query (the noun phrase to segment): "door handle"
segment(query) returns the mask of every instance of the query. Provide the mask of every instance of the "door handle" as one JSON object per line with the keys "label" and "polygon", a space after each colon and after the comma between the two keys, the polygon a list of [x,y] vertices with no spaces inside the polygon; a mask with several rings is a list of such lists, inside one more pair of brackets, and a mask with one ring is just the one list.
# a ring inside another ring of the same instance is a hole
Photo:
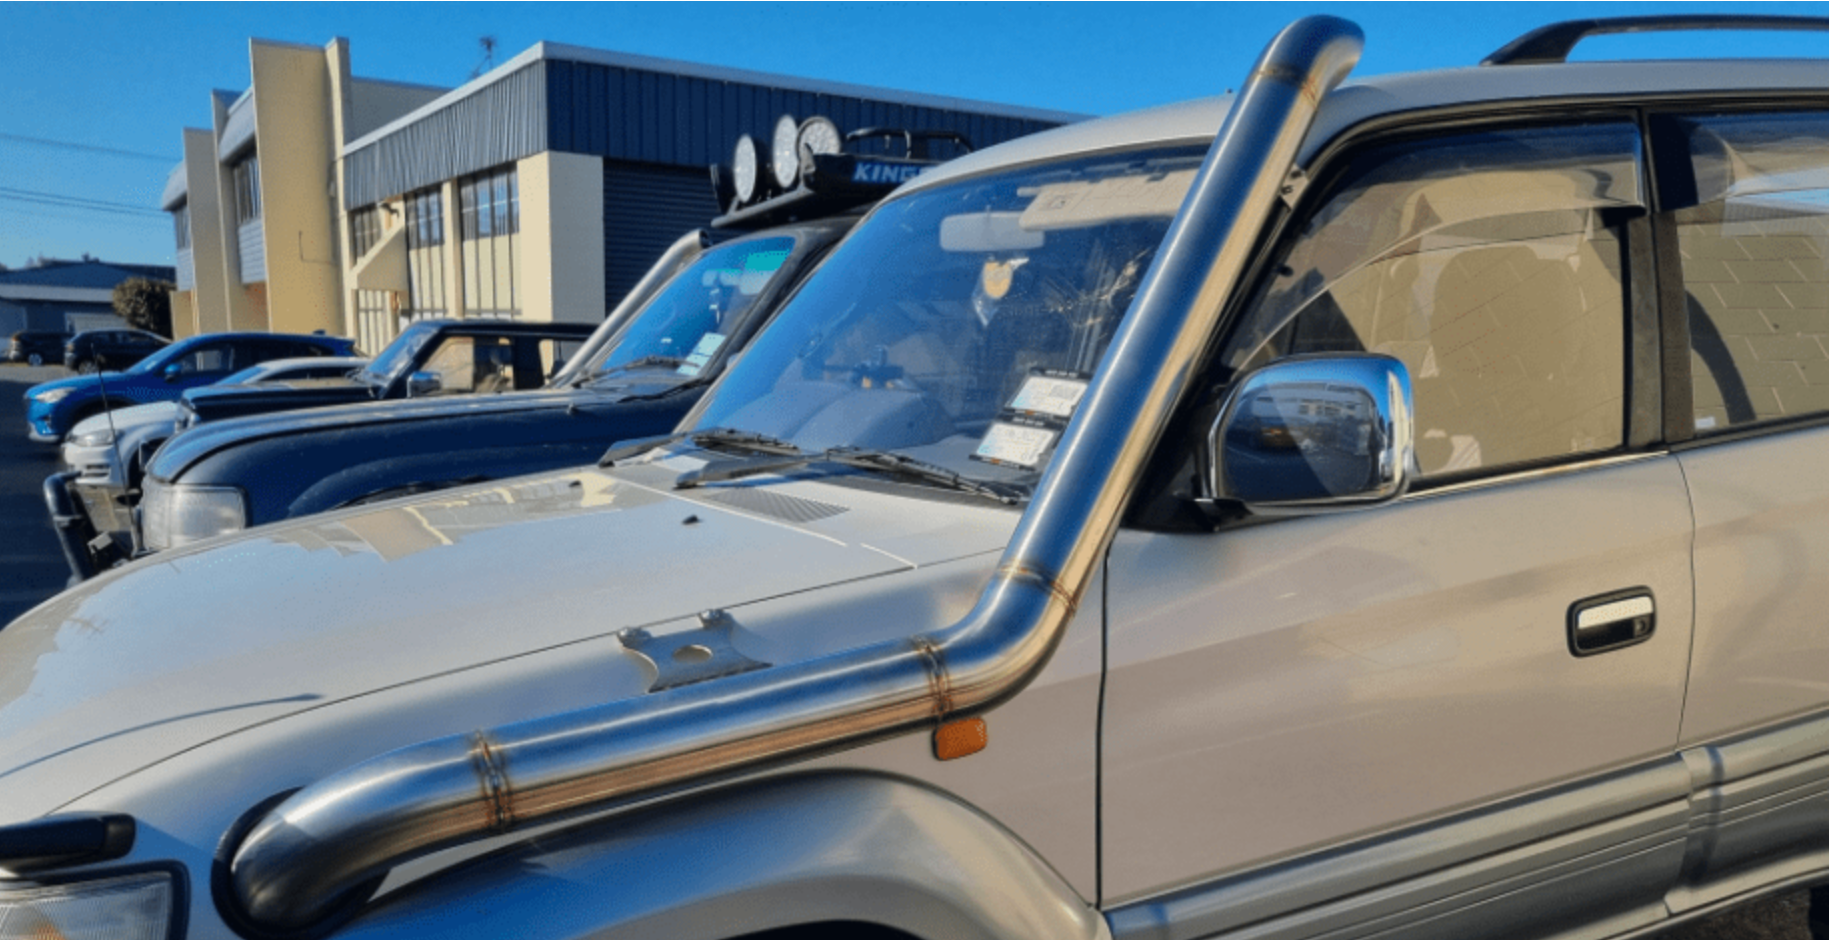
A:
{"label": "door handle", "polygon": [[1650,588],[1638,587],[1583,599],[1570,606],[1567,621],[1568,647],[1573,656],[1585,657],[1642,643],[1653,635],[1656,625],[1655,605]]}

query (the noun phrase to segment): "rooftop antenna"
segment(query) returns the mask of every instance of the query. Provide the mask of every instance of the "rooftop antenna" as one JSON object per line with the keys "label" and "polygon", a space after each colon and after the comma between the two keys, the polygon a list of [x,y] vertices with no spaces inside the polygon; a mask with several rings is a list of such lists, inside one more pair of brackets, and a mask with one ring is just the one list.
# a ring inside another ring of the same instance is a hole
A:
{"label": "rooftop antenna", "polygon": [[478,43],[482,51],[482,57],[470,73],[469,78],[473,80],[493,66],[495,49],[497,42],[496,36],[485,35],[478,38]]}

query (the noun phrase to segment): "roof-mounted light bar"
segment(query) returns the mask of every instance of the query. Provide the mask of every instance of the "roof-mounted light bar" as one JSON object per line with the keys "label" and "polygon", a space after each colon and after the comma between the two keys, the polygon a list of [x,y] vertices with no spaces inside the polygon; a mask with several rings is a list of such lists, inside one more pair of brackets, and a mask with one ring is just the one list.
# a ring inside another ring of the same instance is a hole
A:
{"label": "roof-mounted light bar", "polygon": [[[720,167],[712,167],[713,182],[727,213],[711,222],[713,228],[753,227],[810,219],[855,209],[880,198],[892,189],[941,161],[930,156],[932,141],[950,141],[959,152],[970,152],[971,140],[956,131],[869,127],[842,134],[834,121],[819,115],[797,122],[792,115],[783,115],[776,123],[767,148],[747,133],[738,139],[728,174]],[[859,154],[853,145],[869,139],[901,144],[902,155]]]}

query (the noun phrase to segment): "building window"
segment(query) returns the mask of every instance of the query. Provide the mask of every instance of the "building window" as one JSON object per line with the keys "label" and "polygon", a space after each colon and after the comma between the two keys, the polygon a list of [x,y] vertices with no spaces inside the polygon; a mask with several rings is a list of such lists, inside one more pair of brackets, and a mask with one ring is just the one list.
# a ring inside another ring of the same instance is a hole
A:
{"label": "building window", "polygon": [[191,245],[190,218],[188,203],[184,203],[172,210],[177,250],[182,251],[190,249]]}
{"label": "building window", "polygon": [[233,165],[232,172],[235,189],[236,208],[238,224],[245,224],[258,220],[261,216],[260,176],[257,156],[252,154]]}
{"label": "building window", "polygon": [[350,212],[351,240],[354,258],[359,259],[367,254],[380,239],[381,231],[380,213],[377,206],[367,206]]}
{"label": "building window", "polygon": [[409,246],[435,246],[444,244],[442,201],[441,192],[437,189],[428,189],[407,197],[407,218]]}
{"label": "building window", "polygon": [[445,286],[444,224],[441,192],[437,189],[429,189],[408,196],[406,200],[406,232],[409,266],[409,314],[415,318],[446,315],[448,311]]}
{"label": "building window", "polygon": [[520,310],[518,241],[519,219],[517,172],[511,167],[487,172],[459,181],[464,275],[464,307],[471,313],[489,316],[517,316]]}

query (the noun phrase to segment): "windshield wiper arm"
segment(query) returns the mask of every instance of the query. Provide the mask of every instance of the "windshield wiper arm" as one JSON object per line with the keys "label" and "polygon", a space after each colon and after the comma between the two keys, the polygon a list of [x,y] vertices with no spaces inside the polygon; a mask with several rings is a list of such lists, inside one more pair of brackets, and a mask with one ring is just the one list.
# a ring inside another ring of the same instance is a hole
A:
{"label": "windshield wiper arm", "polygon": [[614,445],[599,458],[598,466],[609,467],[659,447],[683,440],[691,440],[694,444],[744,449],[759,453],[778,455],[801,455],[801,451],[793,444],[770,436],[748,431],[724,428],[715,428],[674,433],[656,437],[638,439]]}
{"label": "windshield wiper arm", "polygon": [[681,489],[795,468],[813,463],[824,462],[862,469],[881,471],[988,497],[1008,505],[1020,502],[1022,492],[1010,486],[973,480],[939,466],[900,453],[851,447],[835,447],[819,452],[803,452],[709,465],[681,475],[674,483],[674,488]]}
{"label": "windshield wiper arm", "polygon": [[696,378],[688,379],[669,385],[655,391],[634,393],[622,396],[616,401],[623,402],[649,400],[667,397],[688,389],[695,388],[710,384],[712,377],[708,376],[701,376]]}
{"label": "windshield wiper arm", "polygon": [[620,364],[590,374],[590,378],[594,380],[622,373],[636,369],[654,366],[677,367],[685,363],[685,358],[661,354],[651,354],[642,356]]}

